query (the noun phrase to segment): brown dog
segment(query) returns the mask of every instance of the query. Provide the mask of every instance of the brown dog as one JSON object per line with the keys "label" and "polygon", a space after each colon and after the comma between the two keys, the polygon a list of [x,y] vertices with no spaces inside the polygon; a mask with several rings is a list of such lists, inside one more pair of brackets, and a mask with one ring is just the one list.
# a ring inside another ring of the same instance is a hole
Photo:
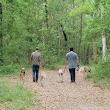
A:
{"label": "brown dog", "polygon": [[25,69],[23,67],[20,72],[20,80],[24,80],[25,73]]}
{"label": "brown dog", "polygon": [[91,73],[91,69],[89,67],[85,66],[81,66],[79,69],[79,73],[88,74],[86,73]]}

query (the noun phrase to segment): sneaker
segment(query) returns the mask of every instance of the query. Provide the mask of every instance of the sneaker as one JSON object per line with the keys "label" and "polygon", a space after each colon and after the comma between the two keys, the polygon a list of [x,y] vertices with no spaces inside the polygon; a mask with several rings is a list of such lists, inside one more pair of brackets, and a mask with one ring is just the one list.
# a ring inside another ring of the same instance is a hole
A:
{"label": "sneaker", "polygon": [[33,82],[35,82],[35,77],[33,77]]}
{"label": "sneaker", "polygon": [[74,79],[73,81],[72,79],[71,83],[75,83]]}

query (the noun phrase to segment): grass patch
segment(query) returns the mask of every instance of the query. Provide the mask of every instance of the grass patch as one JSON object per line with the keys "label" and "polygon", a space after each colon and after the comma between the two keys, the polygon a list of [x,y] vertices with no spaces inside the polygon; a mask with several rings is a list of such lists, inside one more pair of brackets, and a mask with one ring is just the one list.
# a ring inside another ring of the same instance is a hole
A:
{"label": "grass patch", "polygon": [[6,75],[12,74],[10,75],[14,74],[12,75],[17,75],[17,74],[19,71],[20,66],[18,65],[7,65],[5,66],[0,66],[0,74],[1,76]]}
{"label": "grass patch", "polygon": [[90,67],[92,71],[92,73],[87,75],[86,78],[87,79],[91,80],[98,85],[99,85],[103,87],[109,88],[110,90],[110,68],[109,67],[110,59],[109,57],[107,61],[100,61],[99,64],[91,66]]}
{"label": "grass patch", "polygon": [[17,85],[19,84],[15,85],[9,84],[10,83],[3,80],[0,80],[0,104],[4,105],[5,109],[6,110],[31,110],[31,108],[34,104],[34,106],[39,103],[36,102],[35,104],[33,94],[21,85]]}
{"label": "grass patch", "polygon": [[95,79],[93,80],[95,84],[96,83],[98,85],[103,86],[101,87],[105,87],[109,89],[110,89],[110,79],[108,79],[104,78],[106,79],[101,80],[103,79],[99,80]]}
{"label": "grass patch", "polygon": [[11,76],[9,75],[14,76],[18,76],[21,70],[21,68],[23,68],[24,67],[26,72],[27,73],[31,68],[32,67],[27,65],[25,68],[25,66],[19,65],[7,65],[5,66],[0,66],[0,77],[5,76]]}

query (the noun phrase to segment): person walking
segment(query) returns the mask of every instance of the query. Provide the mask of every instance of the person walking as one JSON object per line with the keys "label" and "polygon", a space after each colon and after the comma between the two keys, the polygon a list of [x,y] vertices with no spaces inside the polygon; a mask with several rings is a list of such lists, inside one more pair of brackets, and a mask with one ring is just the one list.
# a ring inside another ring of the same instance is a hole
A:
{"label": "person walking", "polygon": [[37,48],[34,50],[36,51],[31,53],[31,57],[32,69],[33,82],[38,82],[39,69],[41,66],[41,56],[38,48]]}
{"label": "person walking", "polygon": [[77,65],[78,63],[79,65],[79,58],[77,54],[77,53],[74,52],[72,47],[71,49],[70,47],[70,51],[66,54],[65,61],[65,68],[67,63],[68,63],[68,67],[70,75],[71,81],[71,82],[75,82],[75,69]]}

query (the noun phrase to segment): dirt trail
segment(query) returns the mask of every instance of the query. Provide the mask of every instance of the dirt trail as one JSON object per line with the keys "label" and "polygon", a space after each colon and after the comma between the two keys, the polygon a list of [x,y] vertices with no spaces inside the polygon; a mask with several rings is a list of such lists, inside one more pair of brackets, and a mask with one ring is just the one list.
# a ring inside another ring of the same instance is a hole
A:
{"label": "dirt trail", "polygon": [[[102,89],[98,87],[94,86],[95,85],[86,80],[84,80],[82,75],[77,73],[76,76],[76,83],[70,83],[70,78],[69,73],[65,73],[64,76],[64,81],[63,83],[59,83],[59,78],[57,72],[58,71],[46,71],[48,70],[44,71],[47,77],[45,86],[43,88],[40,83],[41,82],[36,83],[32,82],[32,78],[31,74],[27,75],[24,84],[24,86],[36,93],[37,91],[38,95],[38,98],[41,104],[41,110],[110,110],[110,90],[106,89]],[[36,109],[31,109],[34,110],[38,110]],[[17,81],[16,79],[15,81]]]}

